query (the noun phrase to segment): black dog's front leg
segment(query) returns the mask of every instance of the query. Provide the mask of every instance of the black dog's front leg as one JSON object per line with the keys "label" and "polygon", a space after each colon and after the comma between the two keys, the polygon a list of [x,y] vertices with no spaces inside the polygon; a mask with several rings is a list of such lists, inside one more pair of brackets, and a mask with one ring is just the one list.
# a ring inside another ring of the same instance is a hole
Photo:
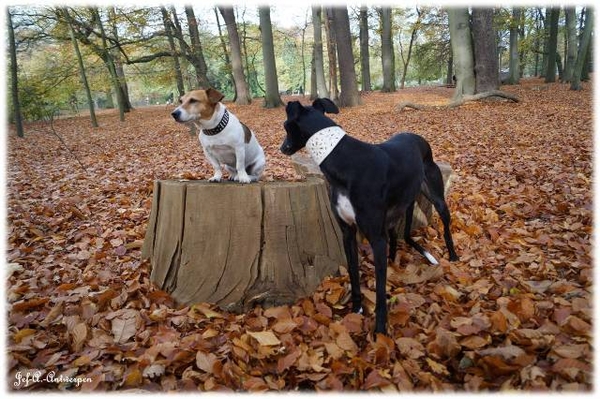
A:
{"label": "black dog's front leg", "polygon": [[343,243],[348,266],[351,285],[351,289],[352,311],[356,313],[362,313],[362,307],[359,272],[358,255],[356,236],[356,226],[350,226],[343,222],[339,222],[343,235]]}

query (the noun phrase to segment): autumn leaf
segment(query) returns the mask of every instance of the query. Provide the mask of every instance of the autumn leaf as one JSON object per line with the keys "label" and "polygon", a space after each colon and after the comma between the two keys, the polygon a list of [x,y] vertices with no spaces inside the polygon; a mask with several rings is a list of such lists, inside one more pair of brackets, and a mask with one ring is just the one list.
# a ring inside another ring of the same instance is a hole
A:
{"label": "autumn leaf", "polygon": [[277,337],[270,331],[264,331],[260,332],[248,332],[247,334],[254,338],[259,344],[260,345],[267,346],[271,346],[278,345],[281,343]]}
{"label": "autumn leaf", "polygon": [[207,373],[212,374],[213,372],[214,366],[217,361],[216,355],[212,353],[206,353],[199,350],[196,354],[196,366],[201,370]]}

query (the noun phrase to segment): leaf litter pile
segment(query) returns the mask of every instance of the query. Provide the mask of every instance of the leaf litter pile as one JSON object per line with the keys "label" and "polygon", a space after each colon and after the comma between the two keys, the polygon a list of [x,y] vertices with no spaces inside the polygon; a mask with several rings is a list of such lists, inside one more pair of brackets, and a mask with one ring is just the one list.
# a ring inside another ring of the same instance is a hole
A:
{"label": "leaf litter pile", "polygon": [[[314,294],[291,305],[265,309],[258,306],[244,315],[225,312],[208,303],[182,307],[149,282],[150,263],[141,260],[140,250],[151,206],[154,179],[206,179],[213,173],[197,141],[186,128],[171,120],[169,107],[159,106],[135,109],[122,124],[113,111],[100,114],[100,128],[92,129],[86,117],[58,119],[53,126],[86,168],[85,172],[44,122],[28,125],[25,139],[9,136],[7,158],[7,329],[7,383],[10,390],[157,391],[379,390],[384,392],[479,391],[489,390],[592,391],[592,163],[593,141],[591,85],[582,92],[568,91],[568,86],[529,79],[519,86],[502,88],[518,96],[522,102],[489,101],[468,103],[457,109],[395,110],[403,100],[438,106],[448,102],[453,89],[441,88],[408,89],[392,94],[371,93],[363,95],[364,104],[332,116],[349,134],[369,142],[379,142],[402,130],[420,133],[431,143],[436,160],[450,163],[454,171],[448,201],[452,215],[452,232],[461,261],[448,262],[438,217],[431,226],[412,232],[441,262],[436,268],[400,241],[397,261],[388,267],[389,336],[373,336],[374,272],[368,245],[361,245],[361,281],[366,315],[350,313],[348,275],[342,264],[339,275],[325,279]],[[255,131],[268,156],[265,180],[298,180],[289,158],[279,153],[285,116],[284,109],[266,110],[257,99],[251,106],[228,105],[232,111]],[[39,372],[37,381],[17,383],[27,373]]]}

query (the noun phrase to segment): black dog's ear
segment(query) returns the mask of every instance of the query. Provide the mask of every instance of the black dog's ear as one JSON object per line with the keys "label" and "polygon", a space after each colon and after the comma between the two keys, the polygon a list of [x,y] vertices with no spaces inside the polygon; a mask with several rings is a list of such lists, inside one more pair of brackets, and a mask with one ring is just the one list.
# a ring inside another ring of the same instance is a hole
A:
{"label": "black dog's ear", "polygon": [[327,98],[318,98],[313,102],[312,107],[324,113],[332,113],[336,114],[340,112],[338,108],[333,101]]}
{"label": "black dog's ear", "polygon": [[304,108],[300,102],[298,101],[292,101],[287,103],[286,108],[286,113],[289,121],[295,120],[299,117],[301,113]]}

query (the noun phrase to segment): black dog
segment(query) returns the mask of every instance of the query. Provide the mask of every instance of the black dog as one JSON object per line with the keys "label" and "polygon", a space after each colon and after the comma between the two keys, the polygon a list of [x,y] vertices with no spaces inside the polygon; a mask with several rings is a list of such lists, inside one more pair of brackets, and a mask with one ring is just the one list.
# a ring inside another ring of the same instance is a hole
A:
{"label": "black dog", "polygon": [[370,243],[374,255],[376,282],[376,314],[375,333],[386,333],[387,312],[386,295],[386,247],[389,239],[389,258],[394,261],[396,253],[397,236],[396,228],[400,218],[405,215],[404,240],[422,254],[431,264],[437,264],[437,260],[410,237],[414,203],[420,191],[427,197],[440,215],[444,226],[444,236],[450,260],[458,260],[450,232],[450,214],[444,198],[444,188],[441,172],[433,160],[430,146],[422,137],[411,133],[397,134],[387,141],[376,145],[365,143],[349,136],[323,113],[338,113],[339,109],[331,100],[325,98],[315,100],[312,105],[305,107],[297,101],[289,102],[286,107],[287,119],[284,124],[287,135],[280,149],[283,154],[291,155],[306,146],[311,156],[319,165],[329,183],[331,205],[343,233],[343,242],[349,269],[351,285],[352,311],[362,313],[356,236],[357,226]]}

